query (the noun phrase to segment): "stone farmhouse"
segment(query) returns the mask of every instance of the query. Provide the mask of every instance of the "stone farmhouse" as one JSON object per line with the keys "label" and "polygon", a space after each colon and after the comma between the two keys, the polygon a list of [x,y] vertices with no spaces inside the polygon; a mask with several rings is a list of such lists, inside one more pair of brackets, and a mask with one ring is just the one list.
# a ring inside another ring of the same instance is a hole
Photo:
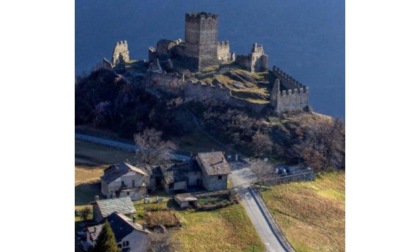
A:
{"label": "stone farmhouse", "polygon": [[136,167],[128,163],[124,162],[123,163],[115,164],[107,168],[104,172],[104,174],[101,178],[101,193],[108,198],[128,196],[133,200],[137,200],[143,198],[147,192],[146,185],[150,183],[150,177],[147,169],[145,168]]}
{"label": "stone farmhouse", "polygon": [[208,152],[204,153],[199,153],[193,156],[189,161],[179,164],[175,164],[167,166],[161,166],[154,168],[158,170],[155,177],[151,179],[151,190],[155,189],[157,184],[161,184],[167,193],[171,193],[185,191],[195,187],[202,187],[208,191],[214,191],[227,189],[228,176],[231,172],[230,168],[222,152]]}
{"label": "stone farmhouse", "polygon": [[[148,54],[148,60],[140,61],[148,68],[142,74],[136,73],[132,75],[142,78],[147,91],[153,94],[160,93],[183,95],[186,101],[193,100],[201,101],[207,99],[220,101],[235,107],[248,108],[258,113],[267,108],[273,110],[277,115],[291,111],[301,111],[309,109],[309,88],[303,85],[274,65],[271,71],[269,67],[269,56],[265,54],[262,44],[253,43],[250,53],[246,55],[237,55],[231,51],[229,41],[218,41],[218,32],[219,16],[211,13],[200,12],[198,13],[186,13],[185,18],[185,42],[181,39],[172,40],[162,39],[157,42],[156,47],[149,47]],[[270,100],[262,103],[253,103],[234,95],[231,90],[217,81],[210,84],[204,84],[201,80],[197,81],[190,77],[212,67],[219,67],[223,65],[233,65],[251,72],[263,72],[267,71],[275,78],[268,84],[268,89],[271,94]],[[129,55],[128,45],[127,41],[121,41],[116,43],[113,53],[111,62],[104,58],[102,66],[114,69],[118,72],[124,72],[131,61]]]}
{"label": "stone farmhouse", "polygon": [[168,193],[187,191],[192,188],[201,187],[209,191],[223,190],[227,188],[228,175],[232,172],[222,152],[203,152],[192,156],[190,160],[182,163],[140,168],[127,163],[122,163],[113,165],[106,169],[101,179],[101,193],[108,198],[123,197],[128,197],[135,201],[144,198],[148,191],[154,191],[162,187]]}
{"label": "stone farmhouse", "polygon": [[[139,224],[135,222],[135,219],[131,219],[123,214],[116,212],[114,212],[105,218],[109,223],[115,236],[116,241],[121,251],[128,252],[146,252],[148,243],[148,235],[151,233],[148,231]],[[86,229],[86,236],[84,241],[82,241],[82,245],[85,251],[89,251],[89,247],[94,247],[97,239],[102,230],[104,223],[102,223],[97,225],[91,226]]]}

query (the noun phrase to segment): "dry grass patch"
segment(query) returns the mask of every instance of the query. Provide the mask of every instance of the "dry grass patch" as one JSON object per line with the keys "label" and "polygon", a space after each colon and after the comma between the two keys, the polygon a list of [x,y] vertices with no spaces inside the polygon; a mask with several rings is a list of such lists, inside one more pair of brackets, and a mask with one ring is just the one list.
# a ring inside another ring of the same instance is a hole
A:
{"label": "dry grass patch", "polygon": [[288,240],[297,251],[344,251],[345,239],[344,241],[345,227],[345,198],[344,194],[345,188],[344,184],[345,178],[344,173],[330,173],[323,175],[312,182],[299,182],[281,185],[273,186],[271,190],[262,193],[267,206],[271,211],[279,225],[283,230]]}
{"label": "dry grass patch", "polygon": [[[176,228],[172,230],[174,239],[179,240],[182,244],[181,251],[249,251],[264,251],[264,246],[258,236],[243,207],[239,204],[235,204],[221,209],[210,211],[199,211],[191,210],[175,211],[177,217],[181,222],[183,228]],[[138,221],[141,223],[145,221],[146,213],[144,207],[164,208],[168,207],[173,210],[178,209],[177,204],[172,200],[163,202],[150,204],[143,204],[143,201],[135,201],[134,205],[137,211]]]}
{"label": "dry grass patch", "polygon": [[240,204],[236,204],[224,208],[212,211],[183,211],[178,213],[181,217],[183,228],[175,233],[175,238],[179,239],[183,244],[182,251],[253,251],[253,246],[255,251],[263,251],[264,247],[244,210]]}
{"label": "dry grass patch", "polygon": [[82,183],[86,183],[97,182],[103,174],[103,170],[107,168],[108,167],[107,165],[95,166],[86,166],[80,165],[75,167],[75,185],[81,184]]}

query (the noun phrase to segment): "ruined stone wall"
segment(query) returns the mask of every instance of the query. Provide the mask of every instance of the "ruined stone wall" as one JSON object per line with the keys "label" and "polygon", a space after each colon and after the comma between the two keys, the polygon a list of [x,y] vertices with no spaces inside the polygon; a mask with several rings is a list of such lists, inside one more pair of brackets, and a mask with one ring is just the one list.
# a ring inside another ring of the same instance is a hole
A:
{"label": "ruined stone wall", "polygon": [[157,95],[162,92],[174,95],[181,95],[184,88],[184,81],[182,75],[174,73],[149,73],[145,79],[145,86],[148,91],[153,93]]}
{"label": "ruined stone wall", "polygon": [[264,54],[264,51],[262,45],[258,45],[257,43],[254,43],[250,53],[247,55],[238,55],[236,58],[235,62],[241,67],[249,71],[254,72],[262,72],[267,70],[268,68],[268,55]]}
{"label": "ruined stone wall", "polygon": [[217,47],[218,25],[218,15],[203,12],[201,13],[187,13],[185,21],[185,49],[184,56],[191,65],[191,70],[196,71],[200,71],[204,68],[218,63],[217,58]]}
{"label": "ruined stone wall", "polygon": [[184,95],[185,101],[191,101],[193,100],[198,101],[202,101],[209,100],[222,102],[233,107],[240,108],[247,108],[257,113],[262,111],[268,104],[263,104],[251,103],[244,99],[234,97],[229,89],[216,85],[204,84],[200,82],[194,83],[189,81],[185,83],[184,90]]}
{"label": "ruined stone wall", "polygon": [[217,45],[217,56],[218,60],[225,62],[229,61],[231,60],[231,56],[230,49],[229,41],[219,41]]}
{"label": "ruined stone wall", "polygon": [[130,60],[129,56],[128,45],[127,41],[120,41],[115,44],[115,45],[112,58],[112,63],[114,66],[122,62],[120,61],[127,62]]}
{"label": "ruined stone wall", "polygon": [[251,52],[249,56],[251,62],[250,63],[250,71],[253,72],[257,72],[266,71],[268,68],[268,56],[264,54],[263,46],[256,43],[254,43]]}
{"label": "ruined stone wall", "polygon": [[240,66],[240,67],[245,69],[248,70],[250,69],[250,59],[248,55],[238,55],[235,60],[236,64]]}
{"label": "ruined stone wall", "polygon": [[221,85],[205,84],[200,81],[196,82],[189,81],[185,82],[182,75],[171,73],[150,73],[145,77],[144,84],[147,91],[159,97],[164,94],[183,96],[186,102],[191,101],[209,101],[209,100],[222,102],[230,106],[238,108],[247,108],[258,113],[270,104],[263,104],[251,103],[244,99],[238,97],[234,97],[230,89],[225,88]]}

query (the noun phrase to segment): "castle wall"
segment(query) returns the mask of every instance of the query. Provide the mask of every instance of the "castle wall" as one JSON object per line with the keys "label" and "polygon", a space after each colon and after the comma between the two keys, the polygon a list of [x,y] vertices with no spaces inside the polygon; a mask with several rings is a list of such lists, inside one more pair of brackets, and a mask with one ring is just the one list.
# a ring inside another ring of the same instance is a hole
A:
{"label": "castle wall", "polygon": [[112,58],[112,63],[114,66],[121,62],[121,61],[126,62],[127,62],[130,60],[129,56],[128,45],[127,41],[120,41],[115,44],[115,45]]}
{"label": "castle wall", "polygon": [[309,88],[300,83],[284,72],[277,67],[273,66],[273,71],[271,72],[275,75],[276,79],[273,85],[272,94],[271,92],[270,102],[276,113],[280,114],[287,111],[293,111],[302,110],[309,106]]}
{"label": "castle wall", "polygon": [[302,110],[309,105],[308,102],[308,88],[300,88],[298,89],[293,89],[281,91],[278,95],[277,106],[275,107],[275,111],[280,114],[281,113],[288,111],[293,111]]}
{"label": "castle wall", "polygon": [[231,60],[230,48],[229,41],[221,41],[217,43],[217,56],[218,60],[226,62]]}
{"label": "castle wall", "polygon": [[237,65],[238,65],[242,68],[249,70],[250,68],[250,61],[249,56],[245,55],[239,55],[237,56],[235,61]]}
{"label": "castle wall", "polygon": [[222,102],[233,107],[242,108],[248,108],[255,112],[261,112],[268,104],[261,104],[251,103],[245,100],[240,98],[234,97],[229,89],[221,87],[215,85],[205,84],[201,84],[201,82],[195,83],[189,81],[185,83],[184,89],[184,93],[185,101],[193,101],[191,100],[200,101],[210,100]]}
{"label": "castle wall", "polygon": [[182,76],[175,73],[150,73],[145,80],[145,85],[147,90],[153,93],[157,94],[161,92],[170,94],[175,95],[181,95],[184,87],[184,81]]}

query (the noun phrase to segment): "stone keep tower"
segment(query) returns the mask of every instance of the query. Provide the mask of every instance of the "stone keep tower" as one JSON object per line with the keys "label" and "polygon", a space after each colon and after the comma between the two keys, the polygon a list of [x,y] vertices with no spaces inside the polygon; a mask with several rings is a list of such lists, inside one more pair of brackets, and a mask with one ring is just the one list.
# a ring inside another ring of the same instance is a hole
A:
{"label": "stone keep tower", "polygon": [[218,64],[217,56],[218,16],[219,15],[201,12],[202,13],[187,13],[185,18],[185,50],[184,55],[190,69],[194,71],[200,71],[206,67],[213,65]]}

